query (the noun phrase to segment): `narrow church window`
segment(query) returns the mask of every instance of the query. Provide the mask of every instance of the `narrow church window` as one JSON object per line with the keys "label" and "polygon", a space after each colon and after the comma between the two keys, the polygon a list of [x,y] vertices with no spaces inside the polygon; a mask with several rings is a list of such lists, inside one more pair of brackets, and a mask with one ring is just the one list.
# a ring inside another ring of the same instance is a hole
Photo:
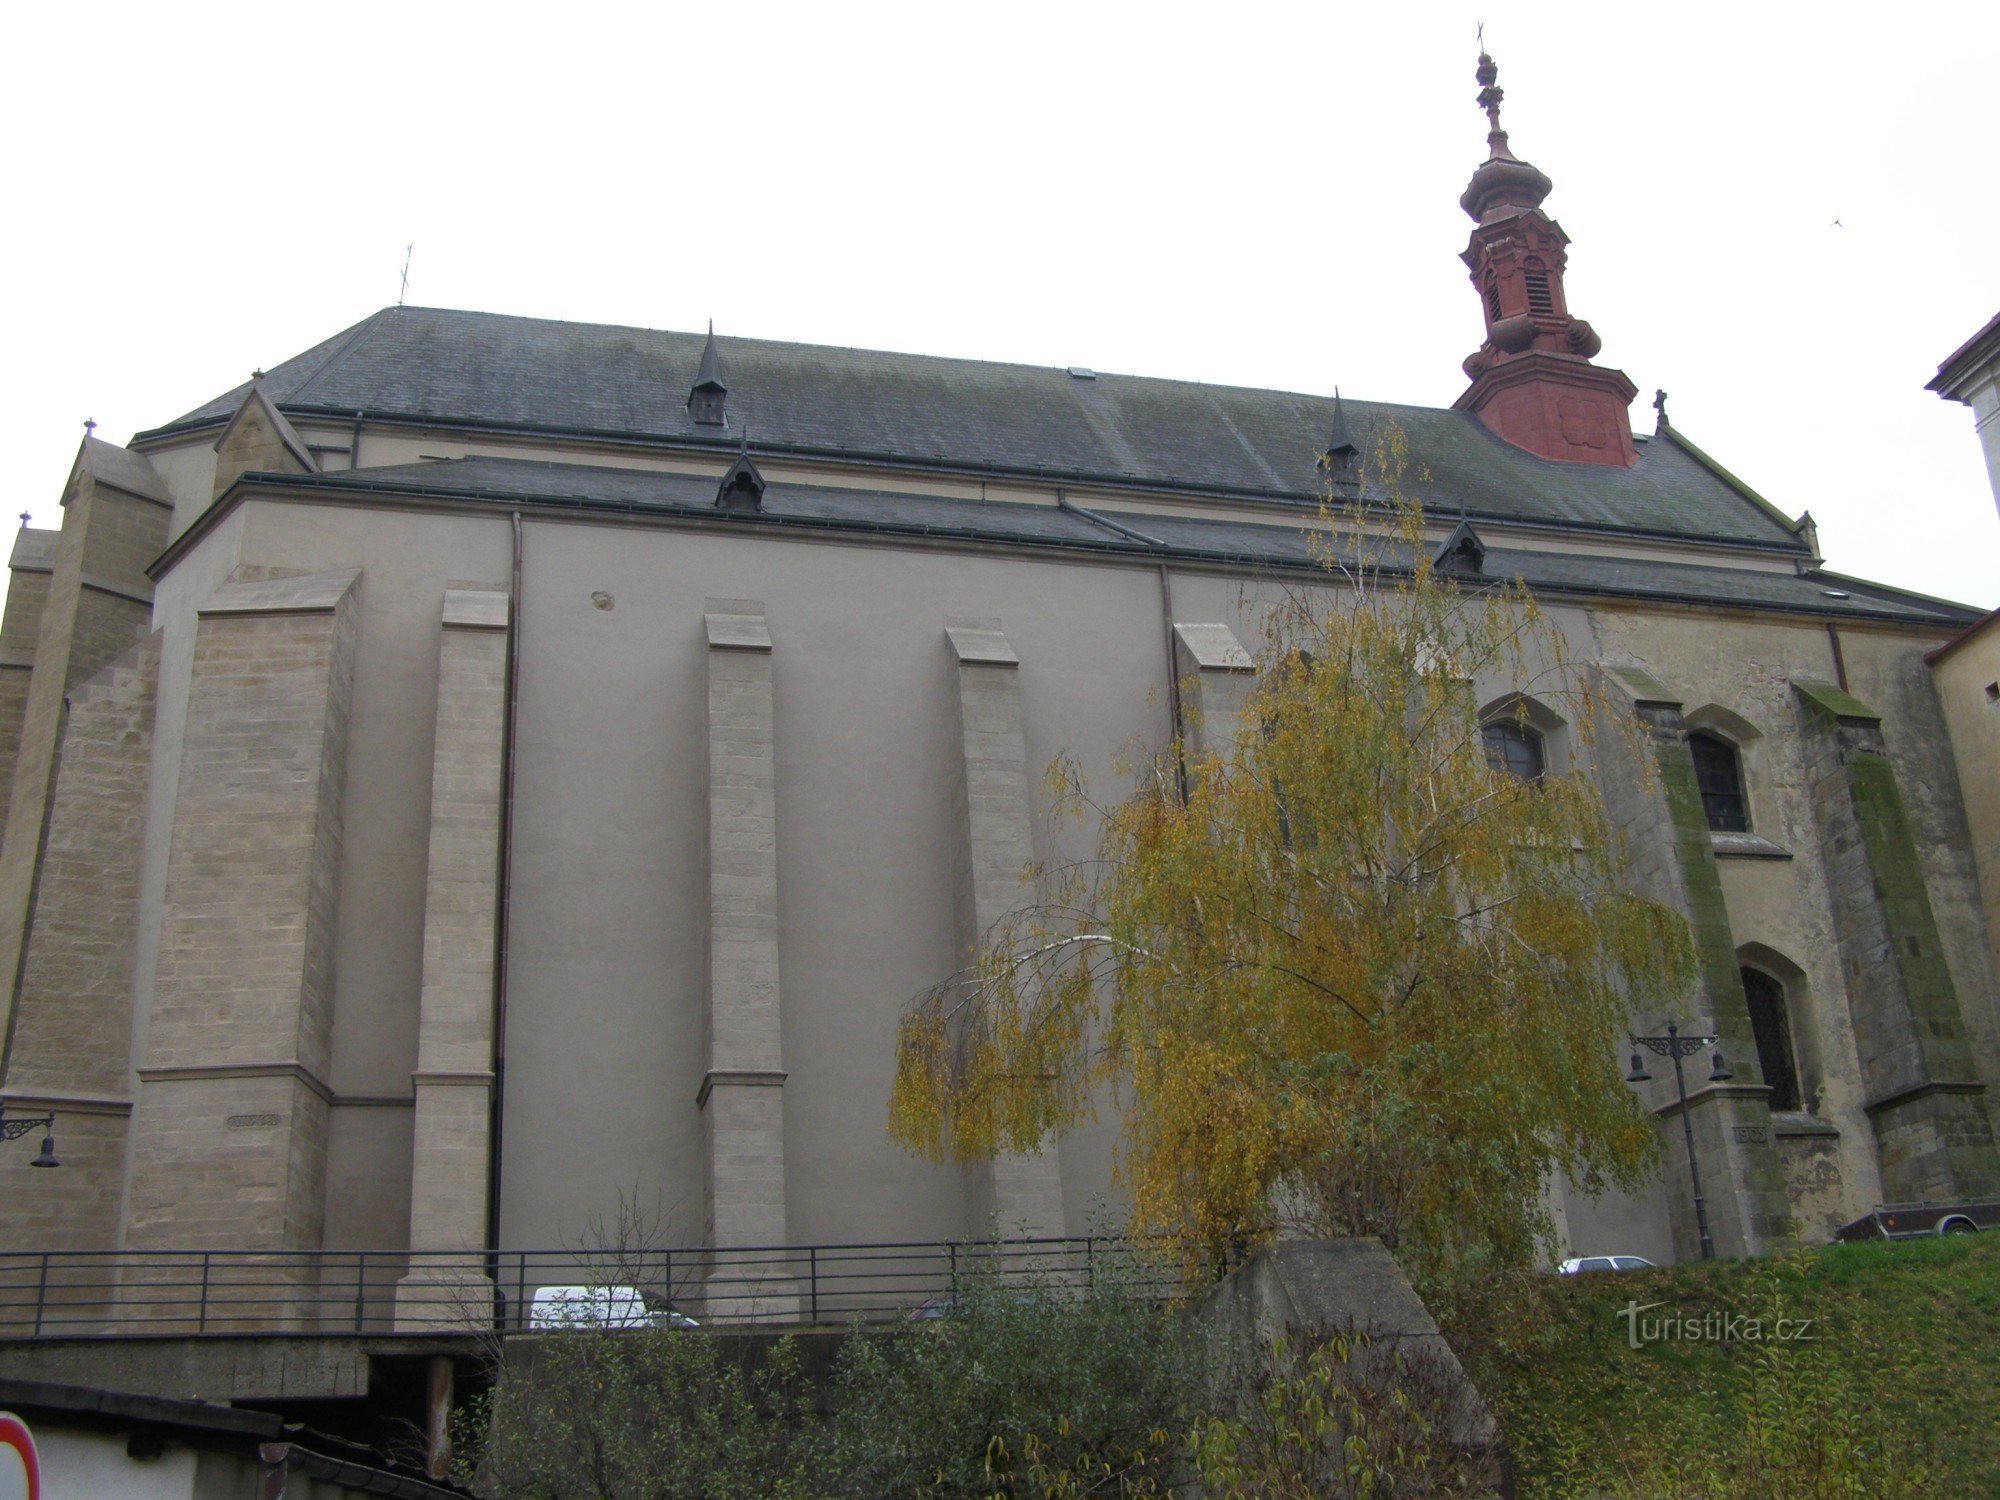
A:
{"label": "narrow church window", "polygon": [[1541,778],[1545,768],[1544,748],[1541,735],[1524,725],[1508,720],[1485,725],[1482,731],[1486,759],[1493,770],[1533,782]]}
{"label": "narrow church window", "polygon": [[1484,286],[1484,298],[1489,324],[1501,320],[1501,302],[1496,282],[1489,277]]}
{"label": "narrow church window", "polygon": [[1782,984],[1768,974],[1747,967],[1740,970],[1762,1077],[1770,1089],[1769,1106],[1773,1111],[1795,1111],[1801,1108],[1801,1096]]}
{"label": "narrow church window", "polygon": [[1735,747],[1716,736],[1700,732],[1689,734],[1688,742],[1708,827],[1716,832],[1746,832],[1749,826],[1739,758]]}
{"label": "narrow church window", "polygon": [[1525,273],[1530,311],[1535,314],[1554,315],[1555,307],[1551,282],[1545,271],[1530,270]]}

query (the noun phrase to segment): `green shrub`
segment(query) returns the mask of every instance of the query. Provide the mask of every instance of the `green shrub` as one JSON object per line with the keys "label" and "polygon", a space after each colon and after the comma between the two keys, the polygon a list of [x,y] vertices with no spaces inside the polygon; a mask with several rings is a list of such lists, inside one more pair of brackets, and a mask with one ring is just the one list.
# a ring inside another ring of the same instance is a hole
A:
{"label": "green shrub", "polygon": [[1180,1460],[1203,1380],[1202,1343],[1180,1314],[1131,1295],[1119,1277],[1100,1278],[1090,1290],[1022,1289],[987,1273],[964,1277],[945,1317],[861,1334],[847,1341],[836,1371],[831,1493],[861,1497],[924,1495],[1137,1495],[1165,1493]]}
{"label": "green shrub", "polygon": [[504,1373],[490,1394],[462,1410],[455,1446],[457,1476],[483,1494],[515,1500],[800,1500],[823,1493],[816,1480],[824,1465],[826,1434],[816,1417],[795,1345],[781,1339],[765,1361],[753,1363],[713,1336],[659,1327],[641,1330],[577,1329],[552,1332],[510,1349]]}
{"label": "green shrub", "polygon": [[[1844,1500],[1848,1497],[1932,1493],[2000,1494],[2000,1460],[1990,1435],[2000,1424],[2000,1235],[1952,1240],[1843,1246],[1765,1260],[1692,1263],[1637,1275],[1565,1278],[1525,1273],[1496,1274],[1460,1287],[1433,1307],[1513,1448],[1521,1500]],[[1631,1348],[1625,1311],[1632,1306],[1758,1320],[1763,1337],[1660,1339]],[[1810,1338],[1770,1337],[1780,1319],[1811,1319]]]}
{"label": "green shrub", "polygon": [[1223,1386],[1219,1409],[1202,1419],[1193,1436],[1198,1472],[1209,1494],[1243,1500],[1446,1500],[1494,1493],[1495,1457],[1483,1449],[1462,1449],[1454,1438],[1474,1397],[1464,1377],[1450,1362],[1419,1346],[1380,1347],[1363,1332],[1322,1331],[1279,1342]]}

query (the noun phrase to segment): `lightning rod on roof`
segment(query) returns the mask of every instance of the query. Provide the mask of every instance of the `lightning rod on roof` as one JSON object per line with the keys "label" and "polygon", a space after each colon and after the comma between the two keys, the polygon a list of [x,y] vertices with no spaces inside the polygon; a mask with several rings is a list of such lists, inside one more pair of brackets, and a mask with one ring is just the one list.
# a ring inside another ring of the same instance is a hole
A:
{"label": "lightning rod on roof", "polygon": [[414,248],[413,243],[406,244],[406,253],[401,273],[401,279],[397,303],[398,307],[404,305],[407,293],[410,268]]}

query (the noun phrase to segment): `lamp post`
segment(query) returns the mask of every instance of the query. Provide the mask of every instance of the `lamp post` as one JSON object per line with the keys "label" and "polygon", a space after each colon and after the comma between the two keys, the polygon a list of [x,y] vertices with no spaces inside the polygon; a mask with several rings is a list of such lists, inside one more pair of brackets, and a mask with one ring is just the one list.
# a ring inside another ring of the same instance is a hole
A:
{"label": "lamp post", "polygon": [[61,1165],[54,1154],[53,1129],[54,1116],[52,1112],[42,1116],[6,1118],[4,1103],[0,1103],[0,1141],[10,1142],[27,1135],[37,1128],[45,1131],[39,1154],[29,1163],[34,1168],[54,1168]]}
{"label": "lamp post", "polygon": [[[1631,1036],[1633,1044],[1672,1059],[1693,1190],[1693,1198],[1702,1258],[1715,1259],[1715,1249],[1708,1222],[1690,1118],[1682,1060],[1708,1047],[1715,1047],[1709,1083],[1722,1083],[1734,1076],[1726,1066],[1716,1035],[1682,1037],[1674,1023],[1668,1023],[1666,1036]],[[1650,1081],[1651,1075],[1645,1071],[1640,1053],[1634,1050],[1626,1082],[1636,1084]]]}

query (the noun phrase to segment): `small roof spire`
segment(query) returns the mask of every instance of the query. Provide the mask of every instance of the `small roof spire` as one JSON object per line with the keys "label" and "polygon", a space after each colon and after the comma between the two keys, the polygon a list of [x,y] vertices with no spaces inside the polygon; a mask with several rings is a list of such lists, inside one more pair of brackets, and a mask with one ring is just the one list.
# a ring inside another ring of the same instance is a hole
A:
{"label": "small roof spire", "polygon": [[708,323],[707,334],[694,385],[696,390],[707,387],[727,391],[727,383],[723,375],[712,319]]}
{"label": "small roof spire", "polygon": [[1338,386],[1336,390],[1328,435],[1319,463],[1319,468],[1326,469],[1339,465],[1344,466],[1358,454],[1360,448],[1354,439]]}
{"label": "small roof spire", "polygon": [[728,388],[723,372],[718,346],[711,318],[695,378],[686,403],[692,419],[699,426],[726,426],[725,410]]}
{"label": "small roof spire", "polygon": [[1667,409],[1668,393],[1663,389],[1656,389],[1652,403],[1657,413],[1657,427],[1664,428],[1670,425],[1670,420]]}

